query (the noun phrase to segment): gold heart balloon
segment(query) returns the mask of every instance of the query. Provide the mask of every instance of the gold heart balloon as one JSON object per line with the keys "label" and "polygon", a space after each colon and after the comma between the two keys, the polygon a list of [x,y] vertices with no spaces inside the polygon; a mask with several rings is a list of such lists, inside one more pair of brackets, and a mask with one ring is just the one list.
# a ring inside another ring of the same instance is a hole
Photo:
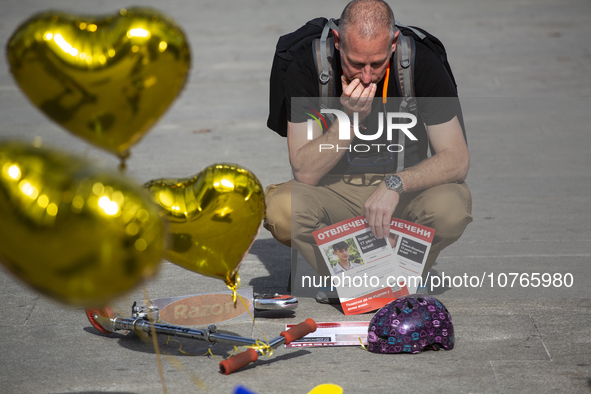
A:
{"label": "gold heart balloon", "polygon": [[165,255],[166,259],[189,270],[208,276],[222,279],[230,289],[235,290],[238,283],[238,270],[240,263],[258,234],[259,228],[264,216],[265,208],[263,188],[257,178],[250,171],[235,164],[215,164],[205,169],[194,177],[181,179],[164,179],[152,180],[145,185],[152,197],[163,209],[172,239],[171,244]]}
{"label": "gold heart balloon", "polygon": [[11,272],[38,291],[65,303],[78,306],[101,306],[134,286],[140,281],[153,275],[164,251],[164,226],[157,207],[143,188],[117,173],[100,170],[87,161],[52,150],[35,148],[19,143],[0,143],[0,262]]}
{"label": "gold heart balloon", "polygon": [[105,17],[86,17],[51,11],[35,15],[14,32],[7,45],[7,53],[11,71],[21,89],[35,105],[53,120],[74,134],[97,146],[112,152],[124,159],[128,154],[128,149],[140,139],[166,110],[184,86],[190,63],[190,52],[183,32],[170,18],[154,10],[143,8],[131,8]]}

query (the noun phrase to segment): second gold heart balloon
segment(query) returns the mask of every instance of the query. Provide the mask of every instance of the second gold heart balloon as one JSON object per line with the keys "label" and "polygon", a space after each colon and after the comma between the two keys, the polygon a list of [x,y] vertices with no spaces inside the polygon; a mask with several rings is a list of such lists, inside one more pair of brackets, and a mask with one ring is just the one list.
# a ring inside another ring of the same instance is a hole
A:
{"label": "second gold heart balloon", "polygon": [[65,303],[78,306],[102,306],[143,280],[153,276],[163,254],[165,229],[157,207],[142,188],[120,174],[102,170],[79,158],[52,150],[36,148],[15,142],[1,142],[0,147],[0,262],[11,272],[38,291]]}
{"label": "second gold heart balloon", "polygon": [[133,8],[102,17],[81,16],[52,11],[36,15],[18,27],[8,42],[7,53],[11,71],[17,83],[34,105],[67,130],[95,145],[125,158],[128,154],[128,149],[142,137],[166,110],[184,86],[190,63],[190,52],[183,32],[170,18],[154,10],[143,8]]}
{"label": "second gold heart balloon", "polygon": [[150,181],[145,185],[152,197],[164,210],[164,215],[169,224],[172,244],[164,256],[167,260],[197,273],[223,280],[229,288],[235,290],[238,280],[238,270],[240,263],[257,236],[265,211],[264,194],[260,182],[250,171],[235,164],[215,164],[205,169],[195,177],[180,179],[159,179]]}

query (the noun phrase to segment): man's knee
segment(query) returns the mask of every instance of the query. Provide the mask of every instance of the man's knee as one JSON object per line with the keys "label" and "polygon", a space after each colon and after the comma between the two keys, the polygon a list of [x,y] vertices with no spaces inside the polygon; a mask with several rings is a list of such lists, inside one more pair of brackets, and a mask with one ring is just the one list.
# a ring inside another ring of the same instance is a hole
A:
{"label": "man's knee", "polygon": [[431,189],[421,200],[417,205],[418,223],[434,228],[436,231],[435,235],[442,238],[451,239],[456,239],[461,236],[466,226],[472,221],[471,208],[471,198],[469,190],[465,184],[453,184],[441,185]]}
{"label": "man's knee", "polygon": [[268,186],[265,191],[266,213],[265,219],[263,225],[278,241],[287,246],[291,247],[291,183],[287,182],[281,184]]}

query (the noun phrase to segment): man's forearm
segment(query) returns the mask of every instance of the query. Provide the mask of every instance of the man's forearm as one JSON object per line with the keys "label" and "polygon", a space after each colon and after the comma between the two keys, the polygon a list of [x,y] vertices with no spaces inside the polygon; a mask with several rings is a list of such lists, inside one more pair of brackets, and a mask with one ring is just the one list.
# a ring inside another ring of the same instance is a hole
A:
{"label": "man's forearm", "polygon": [[415,166],[409,168],[397,174],[401,178],[405,192],[418,191],[442,184],[462,181],[466,178],[469,167],[470,157],[467,149],[463,149],[460,153],[450,150],[446,150],[438,153]]}
{"label": "man's forearm", "polygon": [[423,161],[417,165],[409,168],[399,173],[405,191],[418,191],[442,184],[463,181],[467,175],[470,163],[470,157],[464,136],[458,119],[455,117],[447,123],[427,127],[432,150],[435,152],[433,156]]}
{"label": "man's forearm", "polygon": [[[402,186],[405,192],[419,191],[442,184],[461,181],[465,180],[469,167],[470,157],[461,127],[456,116],[448,122],[442,124],[426,127],[429,135],[431,146],[435,154],[417,165],[409,168],[397,174],[402,181]],[[371,230],[376,237],[380,238],[389,234],[389,227],[391,218],[399,201],[400,196],[396,190],[388,189],[385,181],[380,184],[366,201],[364,207],[364,212]]]}
{"label": "man's forearm", "polygon": [[[331,126],[327,132],[311,140],[302,141],[303,135],[306,135],[305,124],[291,124],[288,131],[290,158],[291,165],[295,178],[300,182],[312,185],[316,185],[320,179],[330,171],[341,159],[349,147],[351,140],[339,140],[339,125],[337,119]],[[334,147],[331,149],[320,150],[323,144]]]}

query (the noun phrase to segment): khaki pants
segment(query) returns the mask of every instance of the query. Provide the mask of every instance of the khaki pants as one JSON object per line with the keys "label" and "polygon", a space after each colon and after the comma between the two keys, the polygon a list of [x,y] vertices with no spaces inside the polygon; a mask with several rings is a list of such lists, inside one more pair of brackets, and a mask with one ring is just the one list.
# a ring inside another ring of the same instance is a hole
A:
{"label": "khaki pants", "polygon": [[[265,193],[267,208],[264,227],[269,230],[278,241],[290,247],[295,247],[309,264],[321,275],[330,275],[313,237],[312,232],[343,220],[364,214],[364,203],[383,179],[384,175],[357,175],[353,176],[326,175],[317,186],[306,185],[293,180],[282,184],[268,186]],[[403,193],[392,217],[403,219],[435,229],[435,236],[426,262],[425,275],[430,270],[441,250],[459,239],[467,225],[472,221],[471,210],[472,206],[470,191],[464,182],[440,185],[417,192]]]}

